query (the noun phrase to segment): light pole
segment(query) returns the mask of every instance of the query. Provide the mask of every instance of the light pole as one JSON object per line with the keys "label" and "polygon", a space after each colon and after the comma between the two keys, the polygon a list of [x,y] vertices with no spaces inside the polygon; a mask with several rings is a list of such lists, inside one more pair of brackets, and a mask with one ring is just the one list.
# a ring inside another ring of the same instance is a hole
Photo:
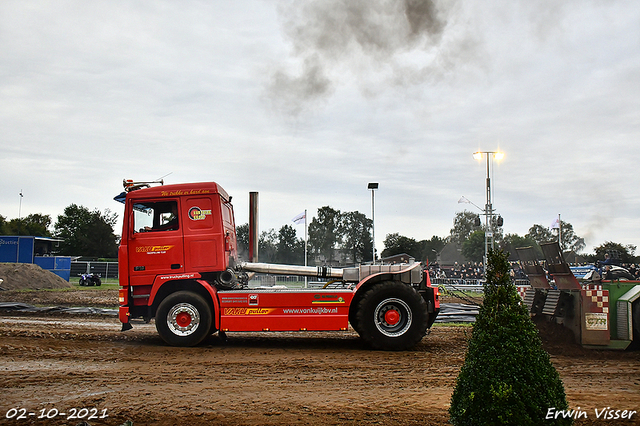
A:
{"label": "light pole", "polygon": [[369,183],[368,185],[368,189],[371,190],[372,200],[372,253],[373,257],[372,258],[372,262],[374,265],[376,260],[375,241],[375,220],[374,211],[375,213],[374,192],[377,188],[378,189],[379,184],[377,183]]}
{"label": "light pole", "polygon": [[21,230],[21,207],[23,195],[22,188],[19,194],[20,198],[19,201],[19,214],[18,231],[18,236],[20,236]]}
{"label": "light pole", "polygon": [[486,157],[486,169],[487,173],[486,180],[486,202],[484,211],[485,219],[485,247],[484,266],[485,272],[487,267],[487,262],[489,247],[493,250],[494,246],[493,229],[493,217],[494,213],[492,205],[491,182],[491,171],[492,159],[499,161],[504,158],[504,154],[500,152],[478,151],[473,154],[473,158],[476,160],[481,161],[483,157]]}

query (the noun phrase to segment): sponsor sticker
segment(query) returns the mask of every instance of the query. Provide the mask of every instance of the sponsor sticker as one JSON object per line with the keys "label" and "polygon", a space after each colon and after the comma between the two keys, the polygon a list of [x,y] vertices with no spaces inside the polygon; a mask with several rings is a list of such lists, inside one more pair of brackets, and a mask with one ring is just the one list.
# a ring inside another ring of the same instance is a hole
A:
{"label": "sponsor sticker", "polygon": [[271,313],[277,309],[273,308],[224,308],[223,315],[229,316],[246,315],[267,315]]}
{"label": "sponsor sticker", "polygon": [[200,208],[196,206],[189,208],[188,217],[192,220],[197,221],[201,220],[205,220],[207,215],[211,215],[212,214],[211,210],[203,210]]}
{"label": "sponsor sticker", "polygon": [[585,325],[587,330],[608,330],[608,326],[607,315],[606,313],[585,313]]}
{"label": "sponsor sticker", "polygon": [[338,297],[338,299],[336,300],[314,300],[313,299],[312,304],[343,304],[346,302],[345,301],[342,297]]}
{"label": "sponsor sticker", "polygon": [[142,246],[136,247],[136,252],[138,253],[157,254],[163,254],[165,253],[174,247],[173,245],[162,245],[158,246]]}

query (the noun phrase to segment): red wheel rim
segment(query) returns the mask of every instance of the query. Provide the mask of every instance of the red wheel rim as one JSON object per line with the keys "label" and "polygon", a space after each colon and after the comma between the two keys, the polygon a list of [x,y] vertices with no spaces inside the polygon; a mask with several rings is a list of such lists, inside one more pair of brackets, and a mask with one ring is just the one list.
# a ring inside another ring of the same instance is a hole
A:
{"label": "red wheel rim", "polygon": [[386,311],[384,315],[385,320],[387,324],[392,325],[393,325],[397,324],[400,320],[400,315],[398,311],[394,309],[389,309],[391,310]]}
{"label": "red wheel rim", "polygon": [[178,326],[183,327],[187,327],[191,323],[192,319],[190,314],[186,312],[180,312],[176,317],[176,322]]}

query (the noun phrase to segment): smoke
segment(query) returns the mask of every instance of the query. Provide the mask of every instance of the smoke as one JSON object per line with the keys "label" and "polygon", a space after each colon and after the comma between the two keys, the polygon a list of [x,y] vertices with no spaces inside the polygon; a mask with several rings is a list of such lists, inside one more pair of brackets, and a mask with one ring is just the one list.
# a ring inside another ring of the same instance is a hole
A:
{"label": "smoke", "polygon": [[434,67],[441,67],[439,47],[447,22],[447,12],[433,0],[321,0],[299,1],[295,0],[280,4],[278,9],[284,32],[292,47],[292,57],[286,65],[280,65],[271,72],[266,94],[276,107],[292,114],[298,114],[308,105],[324,100],[344,81],[352,78],[363,93],[375,94],[390,86],[402,86],[415,84],[432,77]]}

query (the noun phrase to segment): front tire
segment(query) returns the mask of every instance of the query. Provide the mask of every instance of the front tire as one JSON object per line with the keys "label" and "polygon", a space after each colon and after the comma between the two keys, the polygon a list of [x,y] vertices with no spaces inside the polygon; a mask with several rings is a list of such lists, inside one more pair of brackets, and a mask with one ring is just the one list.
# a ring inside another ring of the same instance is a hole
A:
{"label": "front tire", "polygon": [[212,321],[212,309],[203,297],[195,293],[187,291],[180,291],[169,295],[159,304],[156,314],[156,328],[161,338],[167,343],[173,346],[194,346],[201,342],[209,333]]}
{"label": "front tire", "polygon": [[411,287],[400,282],[389,281],[376,284],[366,291],[357,306],[356,319],[359,334],[368,344],[377,349],[388,350],[406,350],[416,345],[426,333],[428,321],[427,306],[421,295]]}

